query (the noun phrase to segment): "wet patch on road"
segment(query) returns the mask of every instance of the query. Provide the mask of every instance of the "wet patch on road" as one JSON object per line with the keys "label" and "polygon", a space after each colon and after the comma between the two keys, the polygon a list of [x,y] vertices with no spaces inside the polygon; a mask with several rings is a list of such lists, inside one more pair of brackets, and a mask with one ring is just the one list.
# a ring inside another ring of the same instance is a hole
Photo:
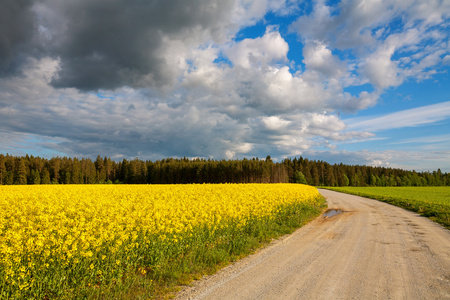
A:
{"label": "wet patch on road", "polygon": [[325,211],[323,215],[324,218],[329,218],[344,212],[344,211],[337,209],[329,209]]}

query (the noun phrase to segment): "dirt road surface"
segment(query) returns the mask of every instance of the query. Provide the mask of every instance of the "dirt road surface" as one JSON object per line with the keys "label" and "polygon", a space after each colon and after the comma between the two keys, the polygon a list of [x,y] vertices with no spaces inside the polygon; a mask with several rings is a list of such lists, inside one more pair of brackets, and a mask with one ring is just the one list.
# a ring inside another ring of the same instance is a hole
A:
{"label": "dirt road surface", "polygon": [[450,231],[414,213],[375,200],[323,190],[319,190],[327,199],[329,209],[338,209],[344,212],[327,218],[322,216],[293,233],[275,241],[264,249],[223,269],[216,274],[206,277],[185,288],[177,295],[176,299],[362,299],[450,299]]}

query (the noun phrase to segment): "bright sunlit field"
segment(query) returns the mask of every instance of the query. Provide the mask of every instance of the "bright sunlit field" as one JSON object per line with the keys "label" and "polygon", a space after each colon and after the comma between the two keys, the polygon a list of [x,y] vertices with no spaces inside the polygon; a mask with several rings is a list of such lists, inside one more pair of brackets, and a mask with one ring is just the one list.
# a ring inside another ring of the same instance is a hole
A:
{"label": "bright sunlit field", "polygon": [[0,186],[0,295],[1,299],[104,297],[129,297],[129,293],[139,293],[140,289],[157,294],[167,286],[179,284],[250,251],[272,237],[291,231],[320,213],[325,201],[314,187],[296,184],[235,184],[207,185],[72,185]]}

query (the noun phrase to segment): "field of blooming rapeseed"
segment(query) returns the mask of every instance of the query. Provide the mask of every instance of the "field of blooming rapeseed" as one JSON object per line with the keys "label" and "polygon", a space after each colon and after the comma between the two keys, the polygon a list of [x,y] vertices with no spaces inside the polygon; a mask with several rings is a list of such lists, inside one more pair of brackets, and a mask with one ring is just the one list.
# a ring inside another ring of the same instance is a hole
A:
{"label": "field of blooming rapeseed", "polygon": [[74,185],[0,186],[0,299],[11,299],[96,298],[110,290],[127,283],[127,278],[143,278],[148,288],[169,281],[179,284],[184,273],[201,272],[207,265],[222,263],[221,257],[226,254],[239,254],[241,249],[248,247],[249,236],[264,239],[271,235],[270,230],[284,223],[294,222],[292,226],[298,226],[318,214],[323,207],[323,200],[315,188],[297,184],[229,184],[216,185],[206,184],[202,185]]}

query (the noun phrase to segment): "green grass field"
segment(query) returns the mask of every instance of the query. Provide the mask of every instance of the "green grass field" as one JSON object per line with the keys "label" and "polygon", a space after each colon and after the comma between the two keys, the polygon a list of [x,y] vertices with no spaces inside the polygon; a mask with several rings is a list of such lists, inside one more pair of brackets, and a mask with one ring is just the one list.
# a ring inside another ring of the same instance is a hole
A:
{"label": "green grass field", "polygon": [[439,186],[437,187],[326,187],[331,190],[332,190],[375,199],[416,212],[423,216],[427,217],[436,222],[441,224],[450,230],[450,187],[446,186]]}

